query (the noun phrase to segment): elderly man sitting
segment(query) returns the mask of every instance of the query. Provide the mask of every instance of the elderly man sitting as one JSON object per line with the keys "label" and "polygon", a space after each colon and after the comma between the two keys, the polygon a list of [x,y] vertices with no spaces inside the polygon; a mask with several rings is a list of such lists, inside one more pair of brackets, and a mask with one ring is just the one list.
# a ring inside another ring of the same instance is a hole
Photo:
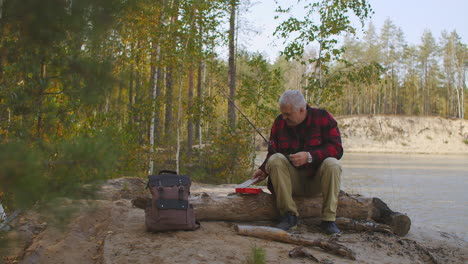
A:
{"label": "elderly man sitting", "polygon": [[297,223],[298,211],[292,196],[313,196],[321,194],[323,199],[321,220],[322,219],[321,227],[325,233],[330,234],[341,233],[335,223],[338,198],[340,187],[342,170],[339,161],[343,154],[340,133],[335,120],[327,111],[309,107],[300,91],[290,90],[283,93],[279,100],[279,106],[281,113],[275,120],[271,129],[268,154],[264,162],[254,173],[253,178],[257,183],[269,176],[268,186],[276,198],[276,204],[281,216],[280,222],[276,227],[285,230],[295,229]]}

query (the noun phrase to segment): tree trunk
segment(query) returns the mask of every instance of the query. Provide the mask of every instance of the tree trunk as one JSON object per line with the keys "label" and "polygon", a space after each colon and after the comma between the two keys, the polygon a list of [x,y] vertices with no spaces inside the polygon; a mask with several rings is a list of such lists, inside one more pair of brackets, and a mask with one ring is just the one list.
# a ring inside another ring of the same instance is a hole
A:
{"label": "tree trunk", "polygon": [[164,136],[167,141],[169,139],[169,135],[171,135],[172,118],[173,96],[173,79],[172,74],[173,72],[172,67],[166,67],[166,87],[165,100],[166,98],[165,107],[165,117],[164,132]]}
{"label": "tree trunk", "polygon": [[[155,117],[155,125],[154,130],[155,140],[155,144],[160,144],[162,140],[163,130],[162,131],[163,126],[163,122],[164,122],[161,117],[162,113],[162,90],[164,86],[164,67],[159,67],[157,71],[156,72],[156,81],[158,84],[158,88],[156,98],[156,109],[157,109]],[[160,55],[160,60],[162,60],[161,56]]]}
{"label": "tree trunk", "polygon": [[180,157],[181,143],[180,145],[181,139],[181,135],[180,137],[181,131],[181,127],[182,125],[181,120],[182,110],[181,112],[182,106],[182,90],[183,80],[183,76],[181,73],[179,85],[178,99],[178,103],[177,108],[178,106],[177,119],[177,141],[176,160],[176,172],[179,173],[180,171]]}
{"label": "tree trunk", "polygon": [[[236,93],[235,89],[236,81],[235,53],[235,22],[236,12],[237,0],[230,0],[230,18],[229,41],[229,74],[228,72],[229,78],[229,95],[234,102]],[[228,118],[229,126],[233,129],[235,128],[236,120],[235,106],[233,102],[228,101]]]}
{"label": "tree trunk", "polygon": [[152,99],[151,120],[149,132],[150,150],[150,155],[149,168],[148,172],[150,176],[153,174],[154,164],[153,153],[154,155],[155,135],[155,127],[160,124],[156,124],[156,116],[158,115],[156,105],[156,101],[158,96],[159,90],[159,81],[158,76],[160,69],[157,65],[159,61],[160,51],[160,47],[157,43],[154,48],[153,59],[153,68],[151,76],[152,89],[151,93],[152,95]]}
{"label": "tree trunk", "polygon": [[38,139],[42,137],[43,127],[43,115],[42,111],[43,103],[43,94],[46,88],[44,85],[46,77],[46,73],[47,69],[45,61],[45,59],[42,59],[40,65],[40,76],[39,74],[40,83],[38,84],[37,101],[37,110],[38,108],[37,117],[37,137]]}
{"label": "tree trunk", "polygon": [[[198,107],[202,107],[203,98],[202,89],[202,80],[203,69],[204,67],[203,56],[200,55],[203,54],[203,39],[204,35],[203,29],[204,31],[203,23],[202,14],[200,10],[199,9],[198,31],[198,40],[200,44],[198,46],[200,57],[198,58],[197,67],[197,87]],[[201,148],[201,109],[197,109],[198,113],[198,116],[195,122],[196,122],[195,127],[195,138],[199,138],[199,148]]]}
{"label": "tree trunk", "polygon": [[[465,119],[465,89],[467,89],[467,77],[466,79],[467,73],[466,68],[465,68],[463,74],[462,91],[461,90],[462,98],[462,114],[461,119]],[[468,63],[467,63],[465,67],[466,67],[468,66]]]}
{"label": "tree trunk", "polygon": [[[198,63],[197,70],[197,93],[198,101],[201,102],[202,102],[202,79],[203,67],[203,63],[201,59],[200,59]],[[199,114],[198,117],[195,122],[195,128],[196,126],[195,133],[195,138],[199,138],[201,137],[200,132],[201,134],[201,120],[200,116],[202,116]],[[200,113],[201,109],[197,109],[198,113],[199,113]],[[198,104],[199,106],[202,104]]]}
{"label": "tree trunk", "polygon": [[133,75],[133,69],[131,65],[129,81],[128,102],[128,119],[129,125],[132,125],[133,119],[132,115],[133,101],[133,82],[134,84]]}
{"label": "tree trunk", "polygon": [[[189,113],[192,111],[193,99],[194,79],[194,67],[193,63],[190,63],[189,67],[188,80],[188,107]],[[192,152],[193,140],[193,120],[190,114],[189,114],[187,120],[187,154],[190,156]]]}
{"label": "tree trunk", "polygon": [[[200,108],[200,113],[203,113],[204,109],[204,102],[206,86],[206,75],[207,77],[206,70],[206,63],[203,62],[202,64],[203,70],[202,83],[199,96],[200,96],[200,100],[202,103],[200,104],[201,110]],[[198,126],[198,133],[199,145],[200,153],[201,155],[202,145],[202,139],[203,135],[201,115],[200,114],[200,118]],[[207,122],[206,126],[209,127],[209,123]]]}
{"label": "tree trunk", "polygon": [[3,10],[3,6],[4,0],[0,0],[0,19],[2,19]]}
{"label": "tree trunk", "polygon": [[[279,216],[275,206],[275,201],[273,195],[266,193],[261,193],[257,195],[246,195],[212,196],[205,193],[198,195],[193,195],[190,199],[190,203],[194,206],[197,219],[203,221],[255,221],[276,220]],[[350,195],[344,192],[340,192],[337,211],[337,217],[343,217],[358,220],[370,220],[388,225],[395,234],[402,236],[406,235],[410,229],[411,221],[409,217],[403,214],[392,211],[380,198],[374,198],[364,197],[357,195]],[[322,197],[295,197],[294,199],[299,210],[299,214],[300,218],[307,218],[320,217],[321,213],[322,201]],[[147,203],[151,201],[149,197],[139,197],[131,201],[135,206],[144,209]]]}
{"label": "tree trunk", "polygon": [[[173,135],[172,127],[173,119],[172,115],[173,107],[173,79],[174,67],[176,67],[176,59],[173,54],[176,54],[176,49],[175,42],[180,41],[177,37],[176,39],[170,41],[167,53],[168,55],[166,59],[169,66],[166,67],[166,85],[165,118],[164,133],[164,137],[166,141],[170,140],[170,135]],[[169,32],[171,32],[173,27],[177,27],[178,18],[179,14],[179,7],[180,1],[176,0],[172,2],[171,8],[172,10],[172,15],[170,21]],[[182,76],[179,77],[182,78]]]}
{"label": "tree trunk", "polygon": [[461,102],[460,97],[461,97],[460,93],[459,88],[456,84],[455,87],[457,98],[457,113],[458,111],[457,116],[459,118],[461,118]]}

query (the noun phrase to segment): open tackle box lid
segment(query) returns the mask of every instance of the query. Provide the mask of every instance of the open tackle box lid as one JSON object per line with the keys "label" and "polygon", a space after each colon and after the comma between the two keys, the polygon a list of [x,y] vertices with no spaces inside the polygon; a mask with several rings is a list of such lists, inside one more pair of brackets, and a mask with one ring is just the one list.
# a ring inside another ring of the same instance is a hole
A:
{"label": "open tackle box lid", "polygon": [[245,194],[257,194],[261,192],[261,189],[259,188],[249,188],[249,186],[256,180],[252,179],[250,179],[236,186],[235,191],[236,193]]}

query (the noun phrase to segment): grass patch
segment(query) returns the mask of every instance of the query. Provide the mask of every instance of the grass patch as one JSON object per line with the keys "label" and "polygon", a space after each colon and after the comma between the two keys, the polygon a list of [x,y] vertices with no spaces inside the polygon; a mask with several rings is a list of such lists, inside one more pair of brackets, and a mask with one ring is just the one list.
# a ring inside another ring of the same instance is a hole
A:
{"label": "grass patch", "polygon": [[432,137],[427,135],[426,138],[430,140],[434,139]]}
{"label": "grass patch", "polygon": [[464,139],[463,142],[468,145],[468,139]]}
{"label": "grass patch", "polygon": [[262,248],[255,245],[253,246],[252,246],[250,255],[247,259],[245,263],[248,264],[265,264],[265,250]]}

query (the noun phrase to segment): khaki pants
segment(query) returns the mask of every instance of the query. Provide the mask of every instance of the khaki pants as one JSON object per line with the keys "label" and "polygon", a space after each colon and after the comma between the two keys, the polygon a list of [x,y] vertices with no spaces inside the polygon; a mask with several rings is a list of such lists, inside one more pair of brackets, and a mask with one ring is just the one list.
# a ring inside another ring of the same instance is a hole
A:
{"label": "khaki pants", "polygon": [[295,196],[317,196],[321,193],[323,197],[322,212],[321,220],[325,221],[336,221],[336,211],[341,181],[342,168],[338,160],[334,158],[326,158],[322,163],[314,177],[307,176],[308,171],[304,169],[298,169],[292,165],[284,155],[278,153],[271,156],[267,162],[266,166],[266,170],[271,180],[275,191],[277,207],[282,215],[289,211],[299,216],[296,205],[292,197]]}

